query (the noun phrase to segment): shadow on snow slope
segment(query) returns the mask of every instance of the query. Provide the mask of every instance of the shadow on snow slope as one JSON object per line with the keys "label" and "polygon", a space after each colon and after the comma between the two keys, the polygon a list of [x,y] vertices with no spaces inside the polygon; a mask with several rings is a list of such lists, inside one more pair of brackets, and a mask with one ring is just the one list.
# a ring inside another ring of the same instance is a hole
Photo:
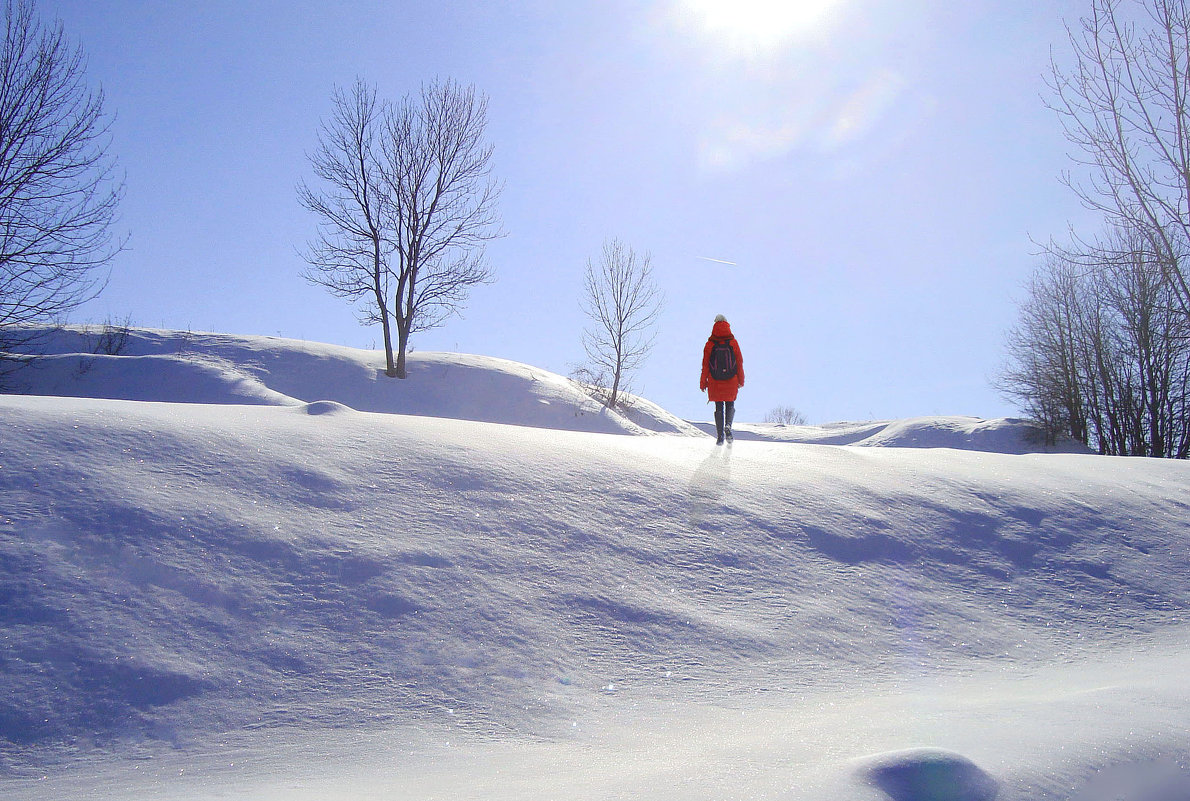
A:
{"label": "shadow on snow slope", "polygon": [[0,739],[12,770],[61,746],[137,741],[199,742],[230,730],[289,726],[338,727],[446,718],[479,733],[557,734],[573,711],[610,692],[665,692],[711,701],[893,676],[922,675],[972,663],[1037,664],[1179,621],[1190,603],[1186,526],[1190,465],[1158,461],[741,443],[732,451],[684,437],[612,437],[426,418],[360,414],[330,402],[292,408],[177,405],[2,396],[0,407]]}

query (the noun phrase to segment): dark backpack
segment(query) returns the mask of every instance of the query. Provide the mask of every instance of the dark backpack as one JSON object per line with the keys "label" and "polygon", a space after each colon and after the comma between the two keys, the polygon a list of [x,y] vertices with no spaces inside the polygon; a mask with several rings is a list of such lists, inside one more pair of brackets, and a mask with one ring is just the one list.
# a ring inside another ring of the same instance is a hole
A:
{"label": "dark backpack", "polygon": [[726,381],[735,377],[738,369],[735,352],[732,346],[732,338],[716,339],[710,353],[708,362],[710,377],[717,381]]}

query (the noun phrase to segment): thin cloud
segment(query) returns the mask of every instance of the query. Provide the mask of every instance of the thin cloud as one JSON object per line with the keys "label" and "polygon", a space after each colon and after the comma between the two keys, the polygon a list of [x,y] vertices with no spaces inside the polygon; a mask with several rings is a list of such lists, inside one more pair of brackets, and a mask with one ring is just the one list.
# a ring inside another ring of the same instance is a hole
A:
{"label": "thin cloud", "polygon": [[716,125],[700,144],[700,162],[703,168],[721,171],[732,171],[746,167],[753,163],[783,156],[796,148],[804,138],[805,126],[799,122],[790,122],[780,125],[768,125],[747,120],[738,120]]}
{"label": "thin cloud", "polygon": [[896,104],[907,87],[907,81],[899,74],[890,70],[883,70],[871,78],[862,88],[851,95],[839,110],[833,125],[827,134],[825,143],[829,149],[834,150],[864,137],[877,125]]}

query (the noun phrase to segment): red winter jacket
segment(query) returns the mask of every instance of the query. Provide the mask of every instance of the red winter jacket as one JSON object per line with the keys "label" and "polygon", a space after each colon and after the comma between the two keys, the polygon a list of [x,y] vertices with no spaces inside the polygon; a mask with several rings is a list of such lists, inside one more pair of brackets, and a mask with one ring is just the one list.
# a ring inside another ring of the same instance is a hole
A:
{"label": "red winter jacket", "polygon": [[[738,389],[744,385],[745,378],[742,357],[739,345],[732,334],[729,323],[725,321],[719,321],[714,324],[711,336],[704,347],[700,385],[700,390],[707,390],[709,401],[736,401]],[[735,354],[738,369],[735,377],[722,381],[711,378],[709,364],[710,354],[716,340],[728,339]]]}

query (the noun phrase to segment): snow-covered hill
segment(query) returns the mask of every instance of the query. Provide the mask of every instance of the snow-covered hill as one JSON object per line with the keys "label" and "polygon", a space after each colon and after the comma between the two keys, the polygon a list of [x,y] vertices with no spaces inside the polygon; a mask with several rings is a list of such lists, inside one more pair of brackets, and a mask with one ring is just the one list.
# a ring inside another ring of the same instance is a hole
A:
{"label": "snow-covered hill", "polygon": [[[410,381],[397,381],[383,377],[384,353],[278,338],[155,330],[75,326],[24,330],[39,343],[40,358],[36,365],[8,379],[8,391],[26,394],[168,402],[297,406],[319,400],[331,400],[358,411],[406,414],[600,433],[714,433],[713,423],[686,423],[644,398],[634,397],[628,413],[613,413],[588,398],[575,383],[557,374],[498,358],[446,353],[411,353],[408,365]],[[813,444],[966,449],[1006,453],[1088,452],[1072,440],[1047,448],[1037,430],[1024,420],[934,416],[907,420],[795,426],[738,423],[736,429],[738,439]]]}
{"label": "snow-covered hill", "polygon": [[[358,411],[407,414],[603,433],[696,433],[692,427],[644,399],[636,399],[630,419],[611,412],[582,393],[574,382],[548,371],[497,358],[443,353],[409,353],[407,381],[386,378],[384,353],[286,339],[131,328],[119,331],[119,347],[104,347],[102,327],[75,327],[35,330],[42,358],[10,380],[10,390],[29,394],[151,401],[229,404],[297,405],[320,400],[334,401]],[[94,351],[119,350],[115,354]]]}
{"label": "snow-covered hill", "polygon": [[[931,416],[889,421],[841,422],[818,425],[742,424],[735,425],[735,439],[806,444],[864,446],[869,447],[947,448],[1017,454],[1034,453],[1091,453],[1087,447],[1067,437],[1051,447],[1046,445],[1043,431],[1029,421],[1013,418],[985,419],[955,416]],[[714,423],[695,423],[702,430],[713,435]]]}
{"label": "snow-covered hill", "polygon": [[[1132,801],[1187,801],[1190,736],[1190,569],[1190,464],[1175,462],[937,447],[946,419],[887,425],[854,441],[879,441],[879,431],[914,431],[919,447],[866,447],[741,440],[728,450],[695,436],[614,436],[562,426],[544,425],[539,393],[555,391],[547,373],[470,356],[428,361],[467,379],[409,387],[403,414],[358,411],[382,400],[357,373],[374,355],[275,340],[213,337],[179,355],[174,334],[157,333],[165,350],[98,359],[58,356],[37,380],[81,374],[76,392],[0,397],[0,795],[15,799],[382,799],[783,799],[1021,801],[1128,797]],[[460,409],[504,409],[500,422],[461,419]],[[157,402],[200,399],[197,375],[212,379],[207,403]],[[130,389],[137,370],[158,378]]]}

